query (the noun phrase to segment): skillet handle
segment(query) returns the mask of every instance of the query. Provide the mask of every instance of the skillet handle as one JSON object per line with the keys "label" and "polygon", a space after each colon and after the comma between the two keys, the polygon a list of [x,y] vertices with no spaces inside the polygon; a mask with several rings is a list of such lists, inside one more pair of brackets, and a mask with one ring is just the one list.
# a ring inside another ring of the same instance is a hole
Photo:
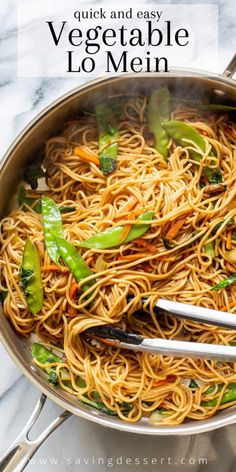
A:
{"label": "skillet handle", "polygon": [[61,415],[51,422],[47,428],[34,440],[31,441],[28,436],[32,428],[40,414],[46,401],[47,397],[43,394],[42,394],[36,405],[36,406],[32,414],[21,433],[18,436],[0,460],[0,472],[22,472],[25,468],[34,454],[41,445],[54,430],[59,426],[67,419],[71,416],[71,413],[65,410]]}
{"label": "skillet handle", "polygon": [[236,71],[236,54],[235,54],[228,65],[227,66],[224,72],[222,73],[227,77],[232,78],[234,74]]}

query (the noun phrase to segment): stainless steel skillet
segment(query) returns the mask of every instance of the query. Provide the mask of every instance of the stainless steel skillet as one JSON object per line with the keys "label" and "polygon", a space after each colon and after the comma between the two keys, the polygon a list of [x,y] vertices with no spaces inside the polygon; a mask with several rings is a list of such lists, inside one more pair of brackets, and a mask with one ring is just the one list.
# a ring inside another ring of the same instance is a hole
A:
{"label": "stainless steel skillet", "polygon": [[[47,138],[60,132],[63,127],[64,122],[80,113],[82,109],[93,107],[98,97],[111,95],[124,94],[128,92],[149,94],[151,89],[166,82],[173,93],[179,94],[183,91],[189,90],[194,99],[198,100],[206,97],[209,101],[213,100],[231,104],[236,102],[236,84],[231,78],[236,69],[236,58],[235,56],[222,76],[214,75],[192,70],[174,70],[167,74],[153,73],[130,74],[98,79],[68,93],[56,101],[37,116],[23,131],[13,143],[4,157],[0,175],[1,196],[0,201],[0,218],[6,214],[13,200],[16,187],[22,177],[26,163],[38,152]],[[195,434],[216,429],[236,422],[236,408],[233,407],[220,412],[212,418],[197,422],[190,421],[177,426],[156,427],[149,424],[147,420],[143,419],[137,424],[127,424],[114,417],[109,417],[102,413],[80,403],[74,398],[59,390],[55,390],[47,381],[42,372],[33,364],[30,351],[30,341],[20,338],[14,331],[8,322],[0,306],[0,339],[16,364],[22,371],[41,391],[42,395],[27,425],[5,455],[0,464],[0,470],[6,472],[20,472],[26,465],[36,450],[48,436],[54,430],[73,413],[74,414],[108,427],[134,433],[157,435],[184,435]],[[47,396],[66,410],[63,414],[59,417],[34,441],[29,441],[27,435],[42,409]]]}

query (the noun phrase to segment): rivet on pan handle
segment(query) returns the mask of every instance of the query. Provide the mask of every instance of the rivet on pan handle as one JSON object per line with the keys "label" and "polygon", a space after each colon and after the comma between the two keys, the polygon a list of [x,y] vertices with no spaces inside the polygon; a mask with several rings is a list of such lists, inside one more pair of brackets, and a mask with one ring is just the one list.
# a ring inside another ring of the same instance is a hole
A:
{"label": "rivet on pan handle", "polygon": [[49,425],[36,439],[31,441],[28,436],[32,428],[40,414],[46,401],[47,397],[43,394],[42,394],[30,418],[21,432],[0,460],[0,472],[22,472],[25,468],[34,454],[41,445],[54,430],[59,426],[67,419],[71,416],[71,412],[65,411],[59,416],[49,424]]}
{"label": "rivet on pan handle", "polygon": [[234,74],[236,71],[236,54],[235,54],[228,65],[227,66],[224,72],[222,73],[227,77],[232,78]]}

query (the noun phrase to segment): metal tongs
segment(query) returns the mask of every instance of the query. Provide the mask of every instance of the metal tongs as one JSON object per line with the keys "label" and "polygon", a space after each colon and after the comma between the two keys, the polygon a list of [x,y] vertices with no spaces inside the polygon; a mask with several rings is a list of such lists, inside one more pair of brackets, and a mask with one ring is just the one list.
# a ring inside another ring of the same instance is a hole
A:
{"label": "metal tongs", "polygon": [[[111,346],[138,351],[147,352],[152,354],[199,359],[226,361],[236,362],[236,346],[230,346],[183,341],[170,340],[159,338],[152,339],[150,338],[144,338],[138,335],[129,333],[119,328],[116,328],[112,325],[106,325],[89,328],[86,333],[94,335],[97,339],[106,338]],[[159,299],[154,310],[160,314],[174,315],[176,317],[213,325],[217,325],[222,327],[236,330],[236,315],[210,309],[167,300]]]}

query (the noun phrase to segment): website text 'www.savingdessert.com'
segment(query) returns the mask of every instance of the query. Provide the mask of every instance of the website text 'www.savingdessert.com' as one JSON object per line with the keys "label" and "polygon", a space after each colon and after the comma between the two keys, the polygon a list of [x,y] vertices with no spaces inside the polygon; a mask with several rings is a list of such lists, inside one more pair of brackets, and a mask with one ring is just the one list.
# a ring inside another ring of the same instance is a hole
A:
{"label": "website text 'www.savingdessert.com'", "polygon": [[177,458],[171,457],[147,457],[143,456],[137,457],[120,456],[114,457],[97,457],[93,456],[89,457],[68,457],[63,459],[56,457],[46,457],[32,458],[29,463],[32,465],[48,466],[47,465],[53,466],[57,466],[62,465],[66,467],[72,465],[80,467],[87,467],[85,466],[93,467],[104,466],[108,468],[117,467],[121,467],[126,465],[131,466],[143,467],[152,465],[158,467],[169,465],[170,466],[183,465],[181,466],[207,465],[208,462],[206,457],[181,457]]}

